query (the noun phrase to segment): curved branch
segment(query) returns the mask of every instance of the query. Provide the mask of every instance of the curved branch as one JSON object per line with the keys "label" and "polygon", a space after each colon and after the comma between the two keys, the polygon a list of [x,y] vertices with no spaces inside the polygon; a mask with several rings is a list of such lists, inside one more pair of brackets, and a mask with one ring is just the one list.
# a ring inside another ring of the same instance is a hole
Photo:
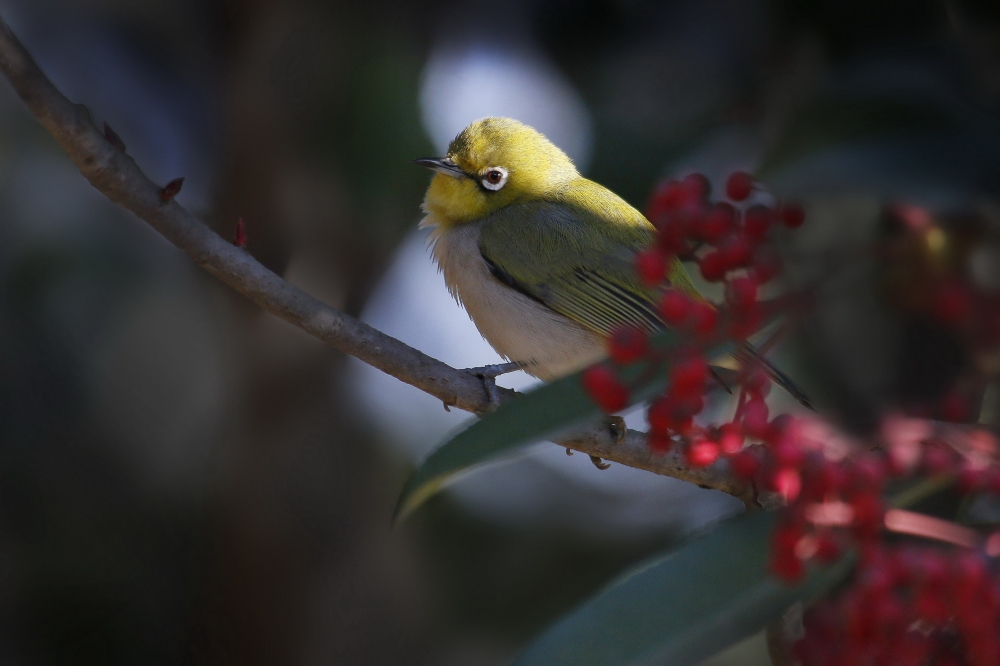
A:
{"label": "curved branch", "polygon": [[[433,396],[448,405],[479,414],[490,410],[490,399],[482,380],[470,372],[455,369],[319,301],[266,268],[241,248],[227,242],[153,183],[124,151],[120,140],[112,133],[106,138],[93,124],[85,106],[70,102],[49,80],[5,22],[0,17],[0,68],[33,114],[62,147],[85,178],[102,194],[141,218],[202,267],[271,314],[284,319],[335,348]],[[556,443],[589,455],[692,482],[748,499],[753,490],[721,469],[702,470],[688,468],[678,456],[651,456],[642,433],[630,430],[623,444],[614,444],[606,428],[596,428]],[[513,390],[498,388],[500,401],[510,400],[517,394]]]}

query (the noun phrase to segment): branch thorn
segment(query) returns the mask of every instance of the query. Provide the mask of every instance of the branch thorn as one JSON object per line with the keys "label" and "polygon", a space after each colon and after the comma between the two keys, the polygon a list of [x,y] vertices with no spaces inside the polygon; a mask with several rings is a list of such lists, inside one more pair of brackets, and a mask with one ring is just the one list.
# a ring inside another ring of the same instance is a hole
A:
{"label": "branch thorn", "polygon": [[[245,248],[247,244],[247,238],[244,221],[242,217],[239,217],[237,223],[233,243],[235,245],[242,248]],[[448,410],[448,405],[445,403],[445,409]]]}
{"label": "branch thorn", "polygon": [[123,141],[116,132],[112,128],[106,121],[103,124],[104,135],[106,139],[110,144],[123,153],[127,153],[126,146]]}
{"label": "branch thorn", "polygon": [[176,178],[168,182],[161,190],[159,195],[161,202],[166,203],[173,199],[180,191],[183,185],[184,177]]}

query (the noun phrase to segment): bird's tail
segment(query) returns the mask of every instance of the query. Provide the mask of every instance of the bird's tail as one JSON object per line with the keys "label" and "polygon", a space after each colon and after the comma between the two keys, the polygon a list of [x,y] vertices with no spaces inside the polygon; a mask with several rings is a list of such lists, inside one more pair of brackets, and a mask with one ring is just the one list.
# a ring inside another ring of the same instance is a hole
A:
{"label": "bird's tail", "polygon": [[801,404],[811,410],[816,411],[805,392],[796,385],[794,381],[774,365],[749,342],[745,342],[732,354],[742,363],[747,363],[760,366],[774,382],[787,392]]}

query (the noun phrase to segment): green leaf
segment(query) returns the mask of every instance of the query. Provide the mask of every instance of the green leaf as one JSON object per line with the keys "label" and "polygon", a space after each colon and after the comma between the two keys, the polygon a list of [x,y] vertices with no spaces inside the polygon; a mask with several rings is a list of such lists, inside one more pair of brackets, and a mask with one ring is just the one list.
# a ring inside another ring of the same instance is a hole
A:
{"label": "green leaf", "polygon": [[[512,454],[529,445],[579,427],[600,417],[602,412],[587,395],[582,385],[580,372],[539,387],[501,406],[494,412],[475,422],[429,455],[405,484],[395,510],[394,521],[402,520],[449,481],[471,466]],[[664,369],[648,374],[641,364],[623,369],[622,376],[633,388],[631,395],[632,404],[649,399],[665,388],[668,372]],[[653,342],[656,348],[670,348],[677,345],[677,335],[668,331],[658,335]],[[723,345],[716,351],[724,354],[732,345]]]}
{"label": "green leaf", "polygon": [[695,664],[730,645],[761,630],[797,600],[807,600],[832,587],[848,573],[852,563],[849,557],[826,569],[812,569],[804,582],[796,586],[785,585],[767,574],[769,538],[776,516],[760,512],[741,516],[663,557],[648,561],[629,572],[555,624],[524,651],[516,661],[514,666],[553,666]]}
{"label": "green leaf", "polygon": [[[606,665],[694,664],[761,630],[797,600],[807,601],[827,593],[850,573],[854,562],[853,554],[844,557],[828,568],[812,568],[803,583],[792,587],[772,578],[767,571],[771,534],[776,518],[774,513],[759,512],[734,518],[708,534],[695,539],[664,556],[651,559],[629,571],[550,628],[521,654],[514,666]],[[948,489],[954,479],[943,475],[901,483],[886,498],[891,506],[906,507]]]}
{"label": "green leaf", "polygon": [[[593,421],[601,416],[601,412],[584,391],[580,372],[539,387],[507,403],[459,433],[429,455],[404,485],[394,513],[393,522],[398,523],[460,473],[475,465],[511,455],[529,445],[545,439],[550,439]],[[621,375],[631,388],[630,405],[645,401],[664,391],[670,365],[665,360],[662,366],[651,371],[641,362],[622,370]],[[651,341],[652,348],[660,352],[667,352],[689,342],[670,329],[657,334]],[[733,351],[733,341],[725,341],[707,351],[706,356],[710,359],[722,358]],[[761,323],[761,332],[780,317],[780,308],[768,308],[769,312]]]}

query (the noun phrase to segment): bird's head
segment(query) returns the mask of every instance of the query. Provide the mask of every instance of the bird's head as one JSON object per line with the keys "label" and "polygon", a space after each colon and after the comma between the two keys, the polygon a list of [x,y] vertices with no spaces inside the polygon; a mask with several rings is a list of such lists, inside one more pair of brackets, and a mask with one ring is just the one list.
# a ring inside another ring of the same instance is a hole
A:
{"label": "bird's head", "polygon": [[423,207],[437,225],[452,226],[474,221],[514,202],[543,198],[548,194],[557,191],[579,175],[572,161],[543,135],[532,128],[513,119],[490,117],[474,121],[452,141],[445,157],[417,159],[416,163],[437,171],[426,194]]}

